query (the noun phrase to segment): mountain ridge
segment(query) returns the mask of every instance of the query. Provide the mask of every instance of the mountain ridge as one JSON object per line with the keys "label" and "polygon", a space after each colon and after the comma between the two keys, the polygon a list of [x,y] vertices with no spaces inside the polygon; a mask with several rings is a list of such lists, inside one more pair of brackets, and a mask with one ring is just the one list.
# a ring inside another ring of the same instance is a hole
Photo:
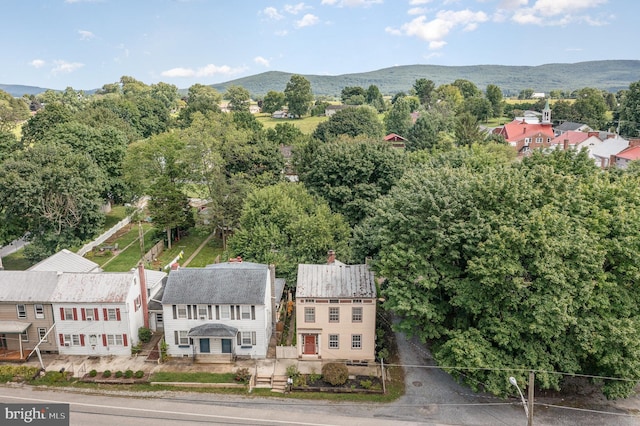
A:
{"label": "mountain ridge", "polygon": [[[312,90],[315,95],[338,96],[343,88],[349,86],[360,86],[366,89],[371,84],[377,85],[381,92],[389,95],[403,91],[409,91],[417,78],[426,78],[434,81],[436,85],[451,83],[457,79],[465,79],[473,82],[479,89],[484,90],[488,84],[495,84],[508,96],[515,96],[522,90],[531,88],[538,92],[548,92],[552,90],[560,90],[571,91],[585,87],[593,87],[612,92],[628,88],[630,83],[640,80],[640,60],[601,60],[572,63],[552,63],[532,66],[528,65],[476,65],[454,66],[421,64],[401,65],[357,73],[334,75],[301,74],[310,81]],[[221,92],[225,92],[228,86],[237,85],[246,88],[253,97],[262,97],[270,90],[283,92],[293,72],[278,71],[273,70],[220,83],[208,85]],[[18,96],[42,93],[48,89],[35,86],[0,84],[0,89],[14,96]],[[179,92],[186,93],[189,88],[183,88]],[[84,92],[91,93],[97,89],[91,89]]]}

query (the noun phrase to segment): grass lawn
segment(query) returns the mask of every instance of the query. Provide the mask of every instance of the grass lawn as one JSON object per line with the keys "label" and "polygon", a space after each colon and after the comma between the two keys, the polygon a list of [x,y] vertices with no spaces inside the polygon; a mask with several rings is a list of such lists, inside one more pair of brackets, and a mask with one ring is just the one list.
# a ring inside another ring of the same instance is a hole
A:
{"label": "grass lawn", "polygon": [[187,265],[190,267],[203,267],[214,262],[217,256],[222,255],[223,251],[222,246],[222,241],[216,238],[213,238],[205,245],[192,261]]}
{"label": "grass lawn", "polygon": [[[154,263],[154,268],[162,267],[163,268],[182,251],[184,252],[180,263],[183,264],[197,249],[209,235],[203,235],[193,230],[189,234],[173,244],[171,250],[167,250],[166,247],[164,252],[158,257],[158,261]],[[217,239],[212,239],[206,244],[198,255],[186,266],[193,267],[202,267],[214,262],[216,256],[222,253],[221,243]]]}
{"label": "grass lawn", "polygon": [[265,128],[274,128],[277,124],[282,123],[288,123],[292,124],[301,130],[304,134],[311,134],[316,128],[318,124],[324,121],[328,120],[328,118],[324,116],[320,116],[306,117],[299,119],[277,119],[271,118],[271,116],[267,114],[259,114],[255,116],[259,122],[263,124]]}
{"label": "grass lawn", "polygon": [[25,258],[22,248],[16,252],[2,258],[2,263],[6,271],[7,270],[22,271],[27,269],[32,266],[32,263]]}
{"label": "grass lawn", "polygon": [[[135,233],[134,239],[130,242],[126,244],[121,244],[119,238],[118,243],[121,250],[117,256],[113,257],[109,256],[101,265],[105,272],[123,272],[128,271],[137,265],[142,256],[138,239],[138,234],[137,227],[134,227],[127,235],[125,241],[127,241],[131,238],[131,234]],[[154,234],[154,230],[149,224],[147,228],[143,227],[145,233],[144,242],[144,251],[145,253],[158,242],[150,237]],[[114,259],[108,262],[109,259]]]}
{"label": "grass lawn", "polygon": [[158,382],[176,382],[209,383],[236,383],[235,379],[236,373],[211,373],[199,372],[195,373],[181,372],[158,372],[151,375],[149,381]]}
{"label": "grass lawn", "polygon": [[105,231],[109,229],[126,217],[126,206],[114,206],[110,212],[106,214],[104,229]]}

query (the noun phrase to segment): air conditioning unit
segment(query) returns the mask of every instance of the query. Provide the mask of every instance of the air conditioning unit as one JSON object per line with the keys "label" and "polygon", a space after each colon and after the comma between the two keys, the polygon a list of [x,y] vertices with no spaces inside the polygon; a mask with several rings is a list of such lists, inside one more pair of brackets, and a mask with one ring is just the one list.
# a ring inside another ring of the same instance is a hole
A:
{"label": "air conditioning unit", "polygon": [[86,321],[93,321],[93,318],[87,318]]}
{"label": "air conditioning unit", "polygon": [[70,345],[70,343],[64,343],[65,348],[66,347],[69,347]]}
{"label": "air conditioning unit", "polygon": [[206,317],[204,316],[200,316],[199,319],[202,320],[206,320]]}

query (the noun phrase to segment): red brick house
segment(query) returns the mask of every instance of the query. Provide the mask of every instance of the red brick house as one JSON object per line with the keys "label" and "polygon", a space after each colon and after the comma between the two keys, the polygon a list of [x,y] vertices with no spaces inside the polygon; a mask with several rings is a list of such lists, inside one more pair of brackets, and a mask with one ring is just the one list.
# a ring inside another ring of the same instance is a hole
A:
{"label": "red brick house", "polygon": [[542,148],[546,148],[551,146],[551,142],[555,137],[551,121],[551,111],[547,102],[542,112],[542,119],[540,123],[528,123],[524,121],[516,120],[506,124],[502,127],[494,129],[494,133],[502,135],[509,144],[516,149],[519,155],[525,155],[532,150]]}

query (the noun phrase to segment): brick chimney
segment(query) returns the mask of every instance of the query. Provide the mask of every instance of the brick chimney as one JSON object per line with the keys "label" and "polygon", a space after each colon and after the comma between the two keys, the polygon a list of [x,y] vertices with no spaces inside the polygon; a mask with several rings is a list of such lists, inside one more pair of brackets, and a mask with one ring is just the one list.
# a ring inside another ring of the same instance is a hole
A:
{"label": "brick chimney", "polygon": [[632,138],[628,140],[629,142],[629,147],[633,147],[640,146],[640,138]]}
{"label": "brick chimney", "polygon": [[598,137],[599,139],[599,132],[595,131],[592,131],[587,133],[588,137]]}
{"label": "brick chimney", "polygon": [[336,259],[336,255],[334,250],[329,250],[328,253],[327,264],[332,265],[330,264],[334,264]]}
{"label": "brick chimney", "polygon": [[148,306],[147,293],[146,276],[144,267],[142,262],[138,262],[138,272],[140,284],[141,303],[143,312],[143,319],[145,328],[149,328],[149,321]]}
{"label": "brick chimney", "polygon": [[563,143],[563,147],[564,151],[567,151],[569,148],[569,139],[564,139]]}

